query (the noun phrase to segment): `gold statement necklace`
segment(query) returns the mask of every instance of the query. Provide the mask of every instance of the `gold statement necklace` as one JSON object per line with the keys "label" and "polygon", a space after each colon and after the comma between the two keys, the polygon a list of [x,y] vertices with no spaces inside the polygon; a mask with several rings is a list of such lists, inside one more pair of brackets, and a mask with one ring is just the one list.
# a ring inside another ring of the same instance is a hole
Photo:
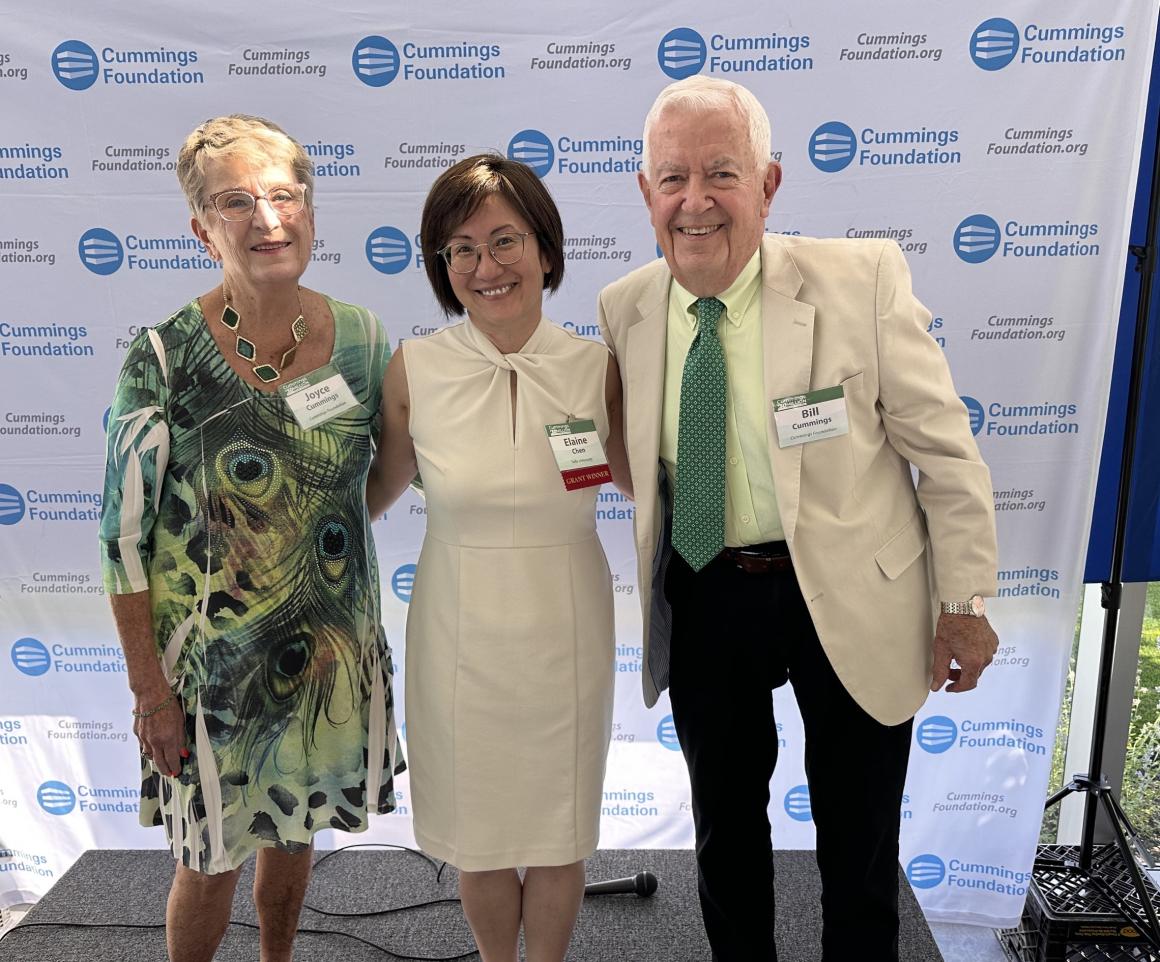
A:
{"label": "gold statement necklace", "polygon": [[240,333],[241,316],[231,305],[229,292],[223,286],[223,294],[225,305],[220,318],[222,324],[236,335],[235,350],[237,355],[249,363],[254,374],[264,383],[270,383],[280,379],[283,370],[292,363],[299,345],[309,335],[309,327],[304,317],[299,288],[297,290],[299,313],[290,326],[290,331],[295,343],[283,355],[278,365],[266,364],[253,365],[257,352],[256,345]]}

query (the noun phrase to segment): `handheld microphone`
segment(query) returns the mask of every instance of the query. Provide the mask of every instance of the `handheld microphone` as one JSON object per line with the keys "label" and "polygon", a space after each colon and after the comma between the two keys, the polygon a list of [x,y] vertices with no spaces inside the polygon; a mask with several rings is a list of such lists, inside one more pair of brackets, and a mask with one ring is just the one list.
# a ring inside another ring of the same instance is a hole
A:
{"label": "handheld microphone", "polygon": [[648,897],[657,891],[658,883],[656,876],[652,872],[644,871],[629,877],[585,884],[584,895],[635,894],[640,897]]}

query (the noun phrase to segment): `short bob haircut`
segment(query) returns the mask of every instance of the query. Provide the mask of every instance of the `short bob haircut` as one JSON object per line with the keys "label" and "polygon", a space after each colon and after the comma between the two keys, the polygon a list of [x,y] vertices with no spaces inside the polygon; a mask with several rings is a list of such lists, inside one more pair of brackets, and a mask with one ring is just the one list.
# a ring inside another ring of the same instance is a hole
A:
{"label": "short bob haircut", "polygon": [[564,272],[563,231],[559,212],[550,194],[529,166],[494,153],[466,157],[441,174],[431,187],[422,212],[420,238],[425,270],[437,301],[446,316],[463,315],[464,308],[454,293],[448,275],[449,268],[439,252],[448,242],[453,232],[476,212],[486,198],[499,195],[530,225],[551,268],[544,274],[543,289],[555,292],[561,284]]}
{"label": "short bob haircut", "polygon": [[276,124],[264,118],[245,114],[233,114],[210,119],[201,124],[188,136],[179,153],[177,168],[177,177],[194,217],[200,217],[204,209],[207,165],[212,161],[221,158],[240,158],[256,167],[284,163],[290,167],[297,182],[306,185],[306,205],[312,206],[314,181],[313,176],[313,163],[301,145]]}

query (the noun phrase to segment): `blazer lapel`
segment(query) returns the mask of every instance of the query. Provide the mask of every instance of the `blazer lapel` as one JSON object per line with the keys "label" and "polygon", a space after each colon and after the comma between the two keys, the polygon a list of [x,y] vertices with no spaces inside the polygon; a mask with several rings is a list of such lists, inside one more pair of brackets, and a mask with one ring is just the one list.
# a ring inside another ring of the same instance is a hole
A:
{"label": "blazer lapel", "polygon": [[[814,306],[795,300],[803,279],[785,247],[775,238],[768,236],[763,240],[762,259],[762,328],[766,403],[771,404],[772,399],[809,391],[811,378]],[[771,465],[782,525],[787,541],[792,542],[800,503],[800,483],[802,444],[780,449],[771,405],[765,414]]]}
{"label": "blazer lapel", "polygon": [[625,385],[625,408],[629,413],[626,425],[626,439],[638,513],[645,523],[637,526],[637,540],[651,539],[655,543],[656,506],[660,427],[663,396],[668,297],[670,273],[662,269],[656,279],[648,284],[635,305],[640,318],[629,328],[626,345],[626,355],[622,360]]}

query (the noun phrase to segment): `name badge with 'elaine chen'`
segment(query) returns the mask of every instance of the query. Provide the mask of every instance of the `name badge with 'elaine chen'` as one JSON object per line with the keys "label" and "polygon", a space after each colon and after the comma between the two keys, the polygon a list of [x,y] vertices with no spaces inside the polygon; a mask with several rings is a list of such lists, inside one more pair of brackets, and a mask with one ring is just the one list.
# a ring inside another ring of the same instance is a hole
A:
{"label": "name badge with 'elaine chen'", "polygon": [[564,423],[544,425],[546,432],[566,489],[570,491],[602,484],[612,480],[610,469],[593,420],[579,420],[571,419]]}
{"label": "name badge with 'elaine chen'", "polygon": [[341,374],[331,363],[288,382],[280,390],[283,397],[300,426],[306,430],[314,428],[350,410],[361,407],[360,403],[354,396]]}

